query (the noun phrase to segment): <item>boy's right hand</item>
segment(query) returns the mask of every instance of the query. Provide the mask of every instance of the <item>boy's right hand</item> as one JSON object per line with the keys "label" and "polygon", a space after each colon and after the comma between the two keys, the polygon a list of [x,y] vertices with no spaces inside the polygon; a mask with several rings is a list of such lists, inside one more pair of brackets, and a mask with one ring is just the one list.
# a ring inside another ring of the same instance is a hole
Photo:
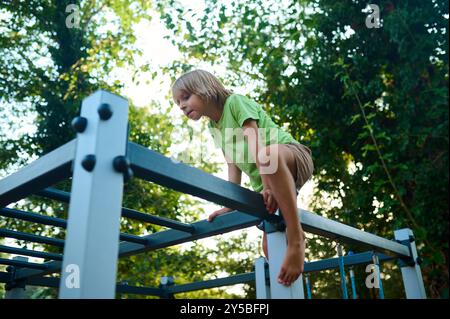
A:
{"label": "boy's right hand", "polygon": [[279,207],[278,208],[278,204],[271,190],[267,188],[265,188],[260,192],[263,196],[264,203],[266,206],[267,211],[271,214],[275,213]]}
{"label": "boy's right hand", "polygon": [[208,216],[208,221],[211,222],[215,217],[234,210],[225,207],[221,209],[214,212]]}

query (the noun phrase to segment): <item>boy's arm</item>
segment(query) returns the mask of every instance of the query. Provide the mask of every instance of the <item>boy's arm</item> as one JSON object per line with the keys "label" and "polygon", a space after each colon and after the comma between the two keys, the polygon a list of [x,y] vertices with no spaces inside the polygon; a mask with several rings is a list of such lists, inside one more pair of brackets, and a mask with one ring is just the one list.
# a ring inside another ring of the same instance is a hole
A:
{"label": "boy's arm", "polygon": [[265,148],[264,147],[259,136],[257,122],[252,119],[247,119],[243,124],[243,133],[247,141],[250,152],[252,156],[255,161],[260,174],[264,189],[268,189],[269,185],[267,181],[267,178],[265,174],[261,174],[261,164],[260,159],[257,155],[261,149]]}
{"label": "boy's arm", "polygon": [[224,156],[227,162],[228,170],[228,180],[239,185],[241,184],[242,172],[224,153]]}
{"label": "boy's arm", "polygon": [[[224,156],[227,162],[228,170],[228,180],[239,185],[241,184],[242,171],[231,161],[229,159],[224,152]],[[216,216],[232,211],[232,209],[225,207],[214,212],[208,216],[208,221],[212,221]]]}

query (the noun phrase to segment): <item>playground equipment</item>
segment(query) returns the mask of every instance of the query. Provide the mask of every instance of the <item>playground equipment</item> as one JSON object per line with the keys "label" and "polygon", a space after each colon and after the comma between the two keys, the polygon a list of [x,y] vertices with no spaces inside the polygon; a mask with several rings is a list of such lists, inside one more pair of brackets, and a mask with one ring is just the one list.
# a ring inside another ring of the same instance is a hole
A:
{"label": "playground equipment", "polygon": [[[170,298],[177,293],[254,281],[258,298],[304,298],[303,275],[289,287],[278,284],[277,277],[287,246],[282,216],[267,212],[260,194],[216,177],[182,163],[175,163],[171,159],[137,144],[128,141],[128,102],[121,97],[105,91],[98,91],[83,101],[80,116],[74,119],[73,126],[77,132],[77,138],[63,145],[0,181],[0,215],[58,227],[67,228],[65,240],[45,237],[0,228],[0,236],[53,245],[64,248],[63,254],[41,252],[0,245],[0,252],[49,259],[44,263],[31,263],[24,257],[9,259],[0,259],[0,264],[9,265],[7,272],[0,272],[0,282],[6,283],[7,297],[20,298],[26,285],[59,287],[59,298],[114,298],[116,293],[144,294]],[[117,259],[123,257],[258,225],[262,220],[267,234],[269,262],[262,258],[255,260],[254,272],[189,284],[175,285],[171,277],[162,277],[160,287],[136,287],[116,282]],[[315,271],[340,268],[343,296],[348,298],[344,267],[372,262],[376,256],[376,264],[380,261],[399,260],[407,298],[426,298],[417,252],[412,231],[407,229],[395,230],[395,240],[389,240],[325,218],[299,208],[300,220],[305,231],[326,237],[340,243],[357,244],[372,251],[343,256],[339,245],[338,257],[305,263],[305,275]],[[133,176],[231,208],[236,210],[217,217],[213,222],[203,221],[188,224],[166,218],[151,215],[122,207],[123,183]],[[37,195],[69,203],[68,221],[5,207],[30,195]],[[120,216],[165,226],[171,229],[144,236],[121,234],[119,230]],[[54,184],[72,176],[71,193],[49,188]],[[45,276],[60,272],[60,278]],[[311,297],[310,289],[307,281],[307,297]]]}

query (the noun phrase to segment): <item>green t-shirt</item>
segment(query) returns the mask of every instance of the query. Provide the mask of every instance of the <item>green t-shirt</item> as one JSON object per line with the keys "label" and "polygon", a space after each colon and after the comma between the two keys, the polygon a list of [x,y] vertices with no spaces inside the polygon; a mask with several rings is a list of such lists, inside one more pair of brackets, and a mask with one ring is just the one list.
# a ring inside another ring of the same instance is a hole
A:
{"label": "green t-shirt", "polygon": [[258,192],[262,191],[263,186],[260,174],[255,162],[251,154],[248,150],[248,144],[244,138],[242,126],[247,119],[252,119],[256,120],[261,141],[263,145],[299,143],[288,133],[275,124],[262,108],[261,106],[251,99],[239,94],[232,94],[226,100],[221,118],[218,122],[211,120],[208,125],[216,146],[222,149],[225,155],[243,172],[249,177],[253,190]]}

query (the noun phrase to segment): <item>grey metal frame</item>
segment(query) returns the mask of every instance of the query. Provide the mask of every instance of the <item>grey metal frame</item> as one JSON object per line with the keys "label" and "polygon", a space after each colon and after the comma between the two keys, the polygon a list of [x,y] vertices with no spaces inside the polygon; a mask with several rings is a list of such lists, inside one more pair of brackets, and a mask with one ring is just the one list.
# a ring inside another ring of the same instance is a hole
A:
{"label": "grey metal frame", "polygon": [[[45,275],[65,270],[70,265],[79,266],[80,288],[70,288],[64,283],[73,274],[63,271],[60,286],[60,298],[113,298],[117,289],[130,290],[137,289],[115,284],[117,258],[186,242],[256,225],[263,221],[274,228],[268,232],[270,263],[269,267],[270,283],[265,280],[264,289],[257,290],[259,295],[274,298],[304,298],[301,277],[290,289],[277,284],[276,277],[287,245],[281,216],[267,213],[260,194],[181,163],[175,163],[169,158],[135,143],[127,142],[127,122],[128,102],[122,98],[104,91],[98,91],[83,101],[81,116],[87,119],[87,128],[78,134],[76,140],[71,141],[0,181],[0,208],[33,194],[70,203],[66,240],[48,239],[44,237],[5,230],[0,230],[0,235],[64,246],[63,262],[54,256],[41,255],[53,260],[42,264],[44,269],[34,269],[30,266],[16,268],[13,280],[25,282],[46,282]],[[123,178],[131,167],[136,177],[226,206],[236,210],[216,218],[213,222],[201,221],[189,224],[143,213],[122,207]],[[298,213],[304,230],[344,243],[350,243],[386,254],[385,260],[399,258],[405,263],[402,271],[408,298],[426,298],[414,243],[404,239],[406,233],[412,236],[411,230],[396,230],[396,241],[386,239],[328,219],[299,208]],[[170,229],[146,236],[119,234],[120,216],[166,226]],[[3,207],[1,215],[63,227],[64,221]],[[48,187],[73,175],[71,194]],[[112,163],[117,156],[126,156],[129,162],[128,171],[120,172]],[[103,118],[99,111],[106,103],[113,116]],[[87,154],[95,156],[95,167],[84,166]],[[258,274],[262,271],[260,261],[255,268],[255,278],[262,282]],[[23,250],[24,255],[36,256],[37,252]],[[176,286],[169,286],[169,290],[175,293]],[[305,272],[314,264],[305,264]],[[0,273],[2,280],[10,277]]]}
{"label": "grey metal frame", "polygon": [[[258,299],[271,299],[269,267],[266,258],[260,257],[255,260],[255,271],[223,278],[214,279],[186,284],[178,285],[164,285],[160,287],[150,287],[132,286],[122,282],[116,284],[116,293],[138,294],[147,295],[158,296],[162,298],[166,298],[171,295],[198,290],[214,288],[252,282],[254,281],[256,285],[256,294]],[[330,258],[316,261],[306,262],[304,274],[308,275],[309,273],[338,268],[339,258]],[[59,287],[60,279],[52,277],[28,277],[16,281],[21,282],[21,286],[32,286]],[[348,266],[371,263],[374,252],[370,251],[343,257],[344,263]],[[17,267],[28,268],[45,269],[45,264],[36,264],[18,260],[0,259],[0,264],[13,265]],[[0,282],[11,282],[11,274],[0,272]],[[393,257],[381,254],[376,254],[380,261],[389,261],[394,259]]]}
{"label": "grey metal frame", "polygon": [[427,298],[422,276],[417,250],[413,233],[411,229],[406,228],[404,229],[397,230],[394,232],[396,241],[405,243],[409,247],[411,256],[410,262],[406,262],[401,264],[401,271],[406,295],[408,299],[425,299]]}
{"label": "grey metal frame", "polygon": [[35,191],[48,187],[71,176],[71,169],[72,163],[75,153],[75,145],[76,141],[72,140],[49,153],[41,157],[35,161],[16,172],[4,178],[0,182],[0,207],[4,207],[9,204],[17,201],[28,196]]}
{"label": "grey metal frame", "polygon": [[[119,156],[125,156],[126,150],[128,115],[128,101],[123,98],[105,91],[98,91],[83,101],[81,109],[81,116],[87,119],[87,126],[85,130],[77,135],[77,143],[74,164],[69,212],[59,293],[59,298],[115,298],[115,283],[116,279],[120,221],[123,191],[123,175],[115,170],[113,166],[114,159]],[[105,105],[109,105],[111,114],[110,118],[102,118],[100,108]],[[95,161],[92,170],[82,163],[87,160],[87,156],[95,156]]]}

